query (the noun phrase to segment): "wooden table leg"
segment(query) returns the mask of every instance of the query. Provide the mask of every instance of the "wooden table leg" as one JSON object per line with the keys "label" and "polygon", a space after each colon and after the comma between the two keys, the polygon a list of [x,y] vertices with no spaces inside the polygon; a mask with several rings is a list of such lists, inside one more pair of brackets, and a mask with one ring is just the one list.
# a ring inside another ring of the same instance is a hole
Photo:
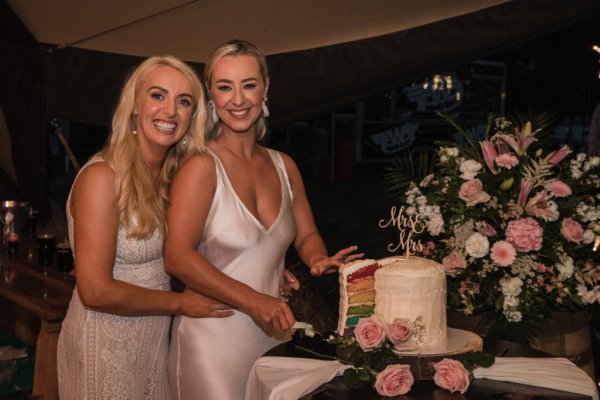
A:
{"label": "wooden table leg", "polygon": [[57,344],[61,326],[61,322],[57,322],[47,321],[42,319],[40,330],[37,340],[32,396],[43,396],[43,400],[59,400],[58,393],[57,370],[56,362],[57,358]]}

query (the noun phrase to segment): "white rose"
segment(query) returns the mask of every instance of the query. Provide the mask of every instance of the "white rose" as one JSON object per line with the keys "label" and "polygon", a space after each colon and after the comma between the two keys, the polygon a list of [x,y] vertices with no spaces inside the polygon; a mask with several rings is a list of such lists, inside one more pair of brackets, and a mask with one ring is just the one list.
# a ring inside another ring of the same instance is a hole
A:
{"label": "white rose", "polygon": [[471,180],[475,178],[482,168],[482,165],[478,162],[474,160],[466,160],[460,164],[460,171],[462,172],[461,177],[464,180]]}
{"label": "white rose", "polygon": [[416,207],[412,206],[410,206],[405,209],[405,214],[409,216],[413,216],[413,215],[417,214],[417,210]]}
{"label": "white rose", "polygon": [[588,244],[593,242],[595,238],[595,233],[591,230],[588,229],[584,231],[583,236],[583,242],[584,244]]}
{"label": "white rose", "polygon": [[466,241],[465,247],[467,254],[475,258],[481,258],[488,254],[489,250],[489,243],[488,238],[478,232],[474,232]]}

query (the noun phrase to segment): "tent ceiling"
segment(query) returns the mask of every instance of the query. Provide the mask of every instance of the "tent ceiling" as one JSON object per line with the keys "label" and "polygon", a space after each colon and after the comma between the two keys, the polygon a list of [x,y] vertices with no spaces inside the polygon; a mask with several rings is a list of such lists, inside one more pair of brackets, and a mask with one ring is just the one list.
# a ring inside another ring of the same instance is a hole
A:
{"label": "tent ceiling", "polygon": [[313,0],[293,1],[271,0],[152,0],[134,1],[109,0],[7,0],[10,5],[25,25],[40,43],[145,57],[156,54],[173,54],[187,61],[205,62],[208,55],[216,45],[233,38],[241,38],[257,43],[269,55],[321,47],[384,35],[471,13],[508,2],[508,0],[431,0],[409,1],[385,0]]}

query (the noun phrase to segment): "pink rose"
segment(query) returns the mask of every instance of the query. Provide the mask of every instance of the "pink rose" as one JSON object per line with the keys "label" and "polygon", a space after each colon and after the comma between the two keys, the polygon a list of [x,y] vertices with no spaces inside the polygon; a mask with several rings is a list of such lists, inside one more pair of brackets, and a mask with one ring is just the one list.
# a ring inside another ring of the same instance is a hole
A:
{"label": "pink rose", "polygon": [[543,230],[537,221],[532,218],[529,217],[509,222],[506,231],[506,239],[517,251],[526,252],[534,250],[538,250],[541,248],[543,239],[542,234],[543,234]]}
{"label": "pink rose", "polygon": [[575,220],[571,218],[566,218],[562,220],[561,229],[561,233],[566,240],[579,244],[583,239],[583,235],[584,231],[581,225]]}
{"label": "pink rose", "polygon": [[383,322],[376,316],[369,317],[360,319],[354,331],[355,338],[363,351],[370,351],[380,346],[385,339],[385,330]]}
{"label": "pink rose", "polygon": [[390,397],[405,394],[410,390],[414,382],[414,379],[409,365],[403,365],[398,364],[394,365],[389,365],[376,376],[375,388],[378,394],[382,396],[386,396]]}
{"label": "pink rose", "polygon": [[477,231],[483,235],[488,237],[492,237],[496,235],[498,233],[497,232],[493,226],[484,221],[480,221],[476,222],[476,227]]}
{"label": "pink rose", "polygon": [[460,190],[458,194],[460,198],[466,202],[467,206],[473,206],[480,203],[484,203],[490,200],[491,196],[484,191],[482,183],[479,179],[472,179],[462,184]]}
{"label": "pink rose", "polygon": [[455,251],[452,252],[442,260],[442,266],[450,276],[454,277],[458,273],[460,269],[466,269],[466,260],[462,255]]}
{"label": "pink rose", "polygon": [[397,350],[401,350],[398,347],[411,339],[413,330],[413,326],[410,320],[405,318],[395,318],[390,324],[386,326],[386,335],[389,341],[395,346]]}
{"label": "pink rose", "polygon": [[470,382],[469,377],[469,373],[459,361],[445,358],[433,365],[435,372],[433,379],[436,385],[451,392],[456,392],[465,393],[469,386]]}

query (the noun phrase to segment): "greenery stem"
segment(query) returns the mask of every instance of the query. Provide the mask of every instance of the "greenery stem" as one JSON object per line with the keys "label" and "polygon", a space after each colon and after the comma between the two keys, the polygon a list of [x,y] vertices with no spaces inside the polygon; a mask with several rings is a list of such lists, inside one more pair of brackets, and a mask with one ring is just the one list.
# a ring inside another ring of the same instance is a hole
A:
{"label": "greenery stem", "polygon": [[323,354],[314,351],[299,345],[294,345],[294,347],[304,352],[306,352],[315,356],[329,359],[340,362],[347,365],[352,365],[352,363],[346,360],[341,359],[337,357]]}

